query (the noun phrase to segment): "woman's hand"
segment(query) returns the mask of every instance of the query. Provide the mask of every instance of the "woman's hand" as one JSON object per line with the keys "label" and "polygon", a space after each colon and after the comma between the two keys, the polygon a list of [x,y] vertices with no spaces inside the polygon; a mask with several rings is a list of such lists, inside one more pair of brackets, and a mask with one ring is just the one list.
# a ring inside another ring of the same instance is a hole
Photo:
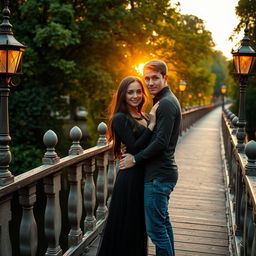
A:
{"label": "woman's hand", "polygon": [[148,128],[152,131],[156,123],[156,112],[158,108],[159,104],[159,100],[152,108],[149,114],[149,118],[150,124],[149,122]]}

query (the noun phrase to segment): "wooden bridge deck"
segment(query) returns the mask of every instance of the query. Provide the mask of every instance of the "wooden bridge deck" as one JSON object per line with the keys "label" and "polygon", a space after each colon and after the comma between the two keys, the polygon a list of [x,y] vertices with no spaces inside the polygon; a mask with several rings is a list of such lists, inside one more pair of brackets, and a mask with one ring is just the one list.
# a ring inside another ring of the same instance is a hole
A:
{"label": "wooden bridge deck", "polygon": [[[202,256],[213,255],[217,256],[226,255],[230,255],[229,249],[225,203],[225,193],[220,146],[221,109],[217,108],[198,121],[186,134],[182,136],[177,147],[176,158],[180,170],[179,175],[179,180],[175,189],[170,198],[170,213],[175,235],[175,244],[176,256]],[[91,256],[95,256],[96,252],[97,242],[86,255]],[[155,250],[153,244],[149,243],[149,256],[155,255]]]}

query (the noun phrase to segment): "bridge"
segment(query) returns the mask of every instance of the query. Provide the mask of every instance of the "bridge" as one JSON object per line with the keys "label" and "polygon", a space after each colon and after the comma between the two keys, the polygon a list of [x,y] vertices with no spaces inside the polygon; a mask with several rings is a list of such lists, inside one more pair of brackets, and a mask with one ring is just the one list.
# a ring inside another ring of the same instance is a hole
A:
{"label": "bridge", "polygon": [[[175,243],[177,255],[256,255],[256,239],[255,224],[256,200],[255,196],[256,186],[256,157],[255,142],[251,141],[246,145],[245,150],[237,150],[237,117],[228,110],[222,111],[220,106],[209,105],[183,112],[183,126],[177,147],[176,157],[180,170],[179,180],[170,200],[170,209],[171,219],[174,227]],[[99,239],[106,219],[117,170],[114,158],[106,139],[106,125],[102,123],[98,126],[99,138],[97,146],[85,150],[79,145],[82,137],[81,130],[77,127],[72,128],[70,135],[72,141],[68,156],[60,159],[55,151],[57,140],[56,134],[50,130],[44,135],[44,143],[46,147],[46,152],[42,159],[42,165],[25,173],[15,177],[13,183],[0,187],[0,255],[85,255],[91,256],[96,254]],[[149,246],[148,255],[155,255],[154,247],[149,239]]]}

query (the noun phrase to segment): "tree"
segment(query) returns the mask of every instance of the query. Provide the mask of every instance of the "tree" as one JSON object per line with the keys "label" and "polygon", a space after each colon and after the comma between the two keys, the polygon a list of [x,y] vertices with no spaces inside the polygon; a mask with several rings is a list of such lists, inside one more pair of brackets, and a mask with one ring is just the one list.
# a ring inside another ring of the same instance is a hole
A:
{"label": "tree", "polygon": [[231,86],[232,82],[232,78],[230,76],[228,68],[228,63],[229,63],[220,51],[215,51],[212,56],[213,62],[211,69],[214,74],[216,75],[216,79],[214,87],[214,96],[219,97],[217,96],[221,96],[221,89],[222,85],[226,85],[228,89],[230,84]]}
{"label": "tree", "polygon": [[[43,134],[49,129],[53,129],[59,137],[59,142],[57,149],[61,156],[67,153],[70,142],[64,137],[62,128],[63,122],[56,113],[64,116],[71,107],[81,105],[86,107],[89,113],[87,123],[89,131],[91,145],[95,144],[98,136],[96,129],[99,122],[103,121],[107,122],[107,109],[113,93],[122,79],[128,75],[139,75],[133,67],[152,58],[160,58],[168,63],[171,89],[176,93],[176,86],[181,78],[185,79],[195,94],[199,88],[207,95],[210,96],[214,83],[215,76],[211,74],[211,57],[213,44],[210,32],[205,29],[203,21],[194,16],[180,14],[178,9],[167,0],[42,0],[20,0],[12,2],[11,9],[15,11],[12,16],[12,23],[15,29],[15,37],[28,46],[24,56],[24,75],[20,86],[12,90],[10,104],[12,146],[15,153],[19,150],[31,153],[31,157],[24,153],[24,161],[19,158],[19,163],[27,161],[26,158],[33,158],[36,151],[39,156],[45,150],[42,141]],[[68,95],[71,99],[71,106],[62,97]],[[20,149],[18,145],[27,145]]]}
{"label": "tree", "polygon": [[[70,90],[74,88],[74,84],[72,80],[75,76],[75,62],[70,57],[69,52],[72,46],[76,45],[80,40],[78,31],[78,27],[74,19],[74,12],[71,4],[62,3],[57,0],[53,0],[49,1],[45,0],[38,1],[32,0],[18,2],[10,8],[17,11],[13,15],[12,22],[15,28],[15,36],[19,39],[20,37],[27,47],[24,57],[23,66],[24,75],[21,85],[12,90],[10,100],[10,122],[13,152],[17,152],[16,147],[21,148],[17,145],[27,145],[22,148],[24,156],[24,163],[27,161],[29,153],[23,151],[30,151],[33,156],[32,148],[35,152],[39,152],[33,149],[39,149],[41,153],[45,148],[42,142],[43,134],[49,129],[53,129],[61,139],[58,148],[61,149],[65,143],[63,133],[61,127],[63,122],[54,116],[54,113],[58,112],[62,115],[67,114],[67,107],[61,95],[66,95]],[[31,168],[39,163],[35,160],[33,165],[31,162]],[[19,166],[20,171],[25,169],[21,166]]]}

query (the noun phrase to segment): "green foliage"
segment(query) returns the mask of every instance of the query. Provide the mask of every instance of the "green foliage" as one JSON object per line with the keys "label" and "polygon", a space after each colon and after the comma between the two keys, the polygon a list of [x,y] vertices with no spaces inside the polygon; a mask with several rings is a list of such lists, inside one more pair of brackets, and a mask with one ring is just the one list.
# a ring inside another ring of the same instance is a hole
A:
{"label": "green foliage", "polygon": [[228,65],[228,63],[226,59],[222,54],[221,52],[217,51],[216,51],[213,53],[212,60],[213,58],[212,71],[216,76],[216,79],[214,87],[214,95],[217,96],[221,96],[221,89],[222,85],[226,85],[228,90],[230,84],[232,83],[232,80],[229,74]]}
{"label": "green foliage", "polygon": [[[188,83],[188,88],[195,96],[199,91],[209,98],[220,72],[212,72],[213,54],[212,49],[213,45],[211,33],[205,29],[203,21],[197,17],[190,15],[181,15],[176,7],[168,0],[75,0],[21,0],[12,2],[10,7],[13,11],[11,23],[15,29],[15,37],[28,46],[24,55],[23,67],[24,75],[20,86],[12,90],[10,100],[10,111],[11,135],[13,139],[13,145],[30,145],[44,152],[42,140],[43,134],[50,128],[57,133],[59,140],[57,147],[60,156],[66,154],[68,145],[62,129],[64,122],[56,117],[55,113],[65,116],[69,110],[73,111],[75,107],[80,105],[85,106],[88,112],[87,122],[91,145],[95,145],[98,136],[97,127],[101,121],[107,122],[108,114],[107,110],[113,94],[121,80],[128,75],[139,75],[133,67],[153,58],[159,58],[167,62],[169,68],[170,86],[174,92],[178,94],[177,87],[180,79],[184,79]],[[66,94],[71,98],[69,106],[63,98]],[[23,161],[14,162],[26,166],[26,156]],[[220,69],[224,62],[215,66]]]}
{"label": "green foliage", "polygon": [[32,169],[40,165],[42,160],[41,160],[43,155],[41,150],[34,147],[35,146],[29,145],[14,145],[11,147],[12,157],[12,161],[10,167],[12,174],[16,176],[17,175]]}

